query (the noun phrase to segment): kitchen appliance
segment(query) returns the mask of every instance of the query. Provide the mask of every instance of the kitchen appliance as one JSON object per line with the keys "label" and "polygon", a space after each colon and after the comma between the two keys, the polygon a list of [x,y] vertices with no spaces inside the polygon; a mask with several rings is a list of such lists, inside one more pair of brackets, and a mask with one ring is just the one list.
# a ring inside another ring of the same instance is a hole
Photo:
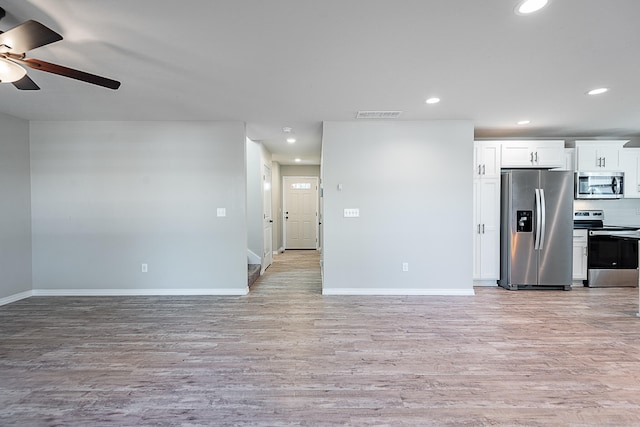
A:
{"label": "kitchen appliance", "polygon": [[566,171],[532,170],[504,170],[501,176],[502,191],[501,196],[501,260],[499,285],[509,290],[530,289],[557,289],[570,290],[572,281],[572,248],[573,226],[572,220],[573,202],[573,173]]}
{"label": "kitchen appliance", "polygon": [[575,199],[615,199],[622,198],[624,193],[624,172],[576,172],[575,181]]}
{"label": "kitchen appliance", "polygon": [[574,212],[574,228],[588,228],[587,253],[587,280],[583,283],[589,287],[637,287],[639,273],[638,266],[638,245],[636,241],[617,238],[612,236],[613,234],[620,235],[627,233],[633,234],[637,232],[638,227],[604,225],[604,212],[600,210],[583,210]]}

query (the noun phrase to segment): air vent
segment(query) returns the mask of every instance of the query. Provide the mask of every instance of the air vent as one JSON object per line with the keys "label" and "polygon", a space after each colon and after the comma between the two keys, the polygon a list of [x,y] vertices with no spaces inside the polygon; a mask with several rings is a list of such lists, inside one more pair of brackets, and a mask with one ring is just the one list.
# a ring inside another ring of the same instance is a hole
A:
{"label": "air vent", "polygon": [[401,115],[402,111],[358,111],[356,118],[359,119],[397,119]]}

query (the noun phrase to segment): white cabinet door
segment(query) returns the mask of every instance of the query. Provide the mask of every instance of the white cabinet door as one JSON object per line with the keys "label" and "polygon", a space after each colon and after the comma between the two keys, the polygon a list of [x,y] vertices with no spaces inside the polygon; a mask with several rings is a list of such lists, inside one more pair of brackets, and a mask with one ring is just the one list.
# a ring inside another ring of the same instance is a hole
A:
{"label": "white cabinet door", "polygon": [[554,168],[554,170],[561,170],[575,172],[576,168],[575,167],[575,148],[565,148],[564,151],[564,164],[563,166],[558,168]]}
{"label": "white cabinet door", "polygon": [[576,152],[577,166],[579,171],[618,171],[621,169],[619,156],[623,146],[629,140],[613,140],[609,141],[601,140],[593,141],[576,141]]}
{"label": "white cabinet door", "polygon": [[490,179],[478,179],[474,180],[474,211],[475,215],[474,230],[474,280],[498,280],[499,274],[500,200],[500,178],[492,178]]}
{"label": "white cabinet door", "polygon": [[501,154],[500,149],[501,146],[499,142],[487,141],[475,141],[474,160],[474,176],[483,178],[490,177],[499,177],[501,168],[500,159]]}
{"label": "white cabinet door", "polygon": [[533,164],[533,153],[530,149],[529,142],[511,141],[505,141],[502,146],[501,155],[501,164],[505,167],[531,167]]}
{"label": "white cabinet door", "polygon": [[562,167],[565,163],[565,154],[564,141],[537,141],[531,148],[534,154],[535,166],[543,168],[551,168]]}
{"label": "white cabinet door", "polygon": [[502,141],[501,162],[503,168],[513,167],[514,168],[550,168],[561,167],[565,164],[564,141],[560,140],[550,140],[548,141]]}
{"label": "white cabinet door", "polygon": [[621,169],[624,173],[624,198],[640,198],[640,148],[623,148],[620,152],[620,163]]}
{"label": "white cabinet door", "polygon": [[587,229],[581,229],[577,230],[573,229],[573,255],[572,278],[575,281],[587,279]]}

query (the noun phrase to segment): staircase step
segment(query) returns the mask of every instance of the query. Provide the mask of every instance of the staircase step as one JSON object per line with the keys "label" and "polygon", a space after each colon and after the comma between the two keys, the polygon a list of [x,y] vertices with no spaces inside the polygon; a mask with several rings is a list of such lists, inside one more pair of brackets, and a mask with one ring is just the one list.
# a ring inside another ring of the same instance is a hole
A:
{"label": "staircase step", "polygon": [[250,287],[260,276],[261,265],[259,264],[248,264],[248,286]]}

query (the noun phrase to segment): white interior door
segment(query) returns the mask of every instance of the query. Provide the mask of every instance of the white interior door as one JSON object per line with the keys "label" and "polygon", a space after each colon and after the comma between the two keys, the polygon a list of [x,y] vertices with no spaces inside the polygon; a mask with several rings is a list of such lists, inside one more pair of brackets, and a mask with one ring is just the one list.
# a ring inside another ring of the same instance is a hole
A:
{"label": "white interior door", "polygon": [[263,206],[264,212],[263,217],[264,239],[263,257],[262,266],[262,271],[266,270],[271,265],[273,260],[272,239],[272,229],[273,225],[272,208],[272,181],[271,168],[265,164],[262,171],[263,183],[263,199],[264,197]]}
{"label": "white interior door", "polygon": [[318,186],[316,177],[284,177],[284,217],[285,249],[317,249],[318,220],[317,206],[318,196]]}

